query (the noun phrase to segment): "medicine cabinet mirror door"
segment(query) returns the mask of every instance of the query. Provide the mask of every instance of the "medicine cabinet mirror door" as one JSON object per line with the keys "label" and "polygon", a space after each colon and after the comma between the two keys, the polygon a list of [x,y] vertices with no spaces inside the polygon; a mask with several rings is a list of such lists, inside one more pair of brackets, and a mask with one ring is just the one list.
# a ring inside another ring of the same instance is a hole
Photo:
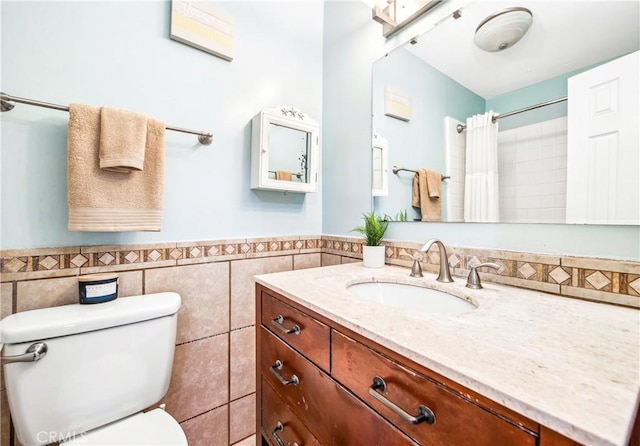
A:
{"label": "medicine cabinet mirror door", "polygon": [[388,145],[387,140],[375,132],[372,139],[372,196],[388,196]]}
{"label": "medicine cabinet mirror door", "polygon": [[317,191],[317,172],[319,137],[319,127],[317,123],[295,107],[287,106],[264,109],[252,119],[252,189],[269,190],[304,193]]}

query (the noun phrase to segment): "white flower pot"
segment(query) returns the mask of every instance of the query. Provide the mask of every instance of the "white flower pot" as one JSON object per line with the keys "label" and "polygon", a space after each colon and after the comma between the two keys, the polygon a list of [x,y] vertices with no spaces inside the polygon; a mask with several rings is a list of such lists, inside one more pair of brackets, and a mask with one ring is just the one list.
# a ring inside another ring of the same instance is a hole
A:
{"label": "white flower pot", "polygon": [[363,245],[363,259],[364,267],[373,268],[380,268],[384,267],[385,263],[385,246],[371,246]]}

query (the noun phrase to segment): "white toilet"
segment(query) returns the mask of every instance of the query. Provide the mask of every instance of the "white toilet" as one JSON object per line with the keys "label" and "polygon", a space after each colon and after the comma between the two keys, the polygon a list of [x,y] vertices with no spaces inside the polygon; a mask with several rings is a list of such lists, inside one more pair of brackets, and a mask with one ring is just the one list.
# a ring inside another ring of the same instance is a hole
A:
{"label": "white toilet", "polygon": [[186,436],[177,421],[160,408],[143,413],[145,409],[159,402],[168,391],[173,363],[176,334],[177,312],[182,301],[177,293],[168,292],[115,299],[106,303],[87,305],[76,304],[16,313],[0,321],[0,342],[4,343],[2,357],[9,408],[18,439],[24,446],[41,445],[58,442],[70,445],[187,445]]}

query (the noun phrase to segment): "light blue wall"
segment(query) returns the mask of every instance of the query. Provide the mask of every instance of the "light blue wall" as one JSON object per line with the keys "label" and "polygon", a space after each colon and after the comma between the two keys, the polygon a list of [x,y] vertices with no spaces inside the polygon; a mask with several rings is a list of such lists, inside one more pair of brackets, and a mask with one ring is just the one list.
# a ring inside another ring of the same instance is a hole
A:
{"label": "light blue wall", "polygon": [[323,3],[319,1],[291,2],[220,2],[218,7],[236,16],[235,60],[229,62],[169,39],[170,1],[110,2],[14,2],[2,0],[2,91],[12,95],[65,105],[74,102],[116,106],[141,112],[164,120],[167,124],[214,132],[214,145],[201,147],[194,136],[167,132],[163,231],[156,233],[71,233],[67,231],[66,179],[66,153],[67,113],[18,104],[12,112],[1,114],[1,248],[16,248],[103,244],[322,233],[322,193],[298,194],[250,190],[250,119],[264,107],[294,105],[318,121],[322,120],[322,63]]}
{"label": "light blue wall", "polygon": [[[486,111],[492,111],[495,113],[504,113],[520,109],[532,105],[567,96],[567,79],[575,73],[567,73],[567,74],[555,77],[539,83],[522,88],[488,99],[486,103]],[[506,130],[526,125],[537,123],[567,115],[567,102],[564,102],[548,106],[525,113],[519,114],[504,118],[499,120],[499,126],[500,130]]]}
{"label": "light blue wall", "polygon": [[[370,186],[371,94],[371,65],[392,45],[417,33],[413,26],[385,43],[379,25],[371,20],[371,9],[363,2],[221,2],[219,6],[236,16],[236,59],[230,63],[169,39],[170,2],[13,2],[2,0],[2,92],[62,104],[82,102],[128,108],[162,118],[169,124],[212,131],[215,135],[214,146],[200,147],[191,136],[168,132],[164,227],[161,233],[69,233],[66,229],[66,113],[21,105],[1,116],[1,248],[18,248],[144,242],[312,233],[356,235],[349,230],[360,223],[360,215],[371,208]],[[302,195],[250,191],[250,119],[263,107],[283,104],[295,105],[322,123],[322,193]],[[388,238],[421,241],[436,236],[453,245],[620,258],[639,258],[640,234],[638,227],[541,225],[486,225],[403,223],[391,225]],[[433,17],[443,8],[460,1],[451,0],[428,16]]]}
{"label": "light blue wall", "polygon": [[[358,2],[327,2],[325,8],[325,35],[329,29],[342,39],[342,45],[332,42],[330,46],[325,45],[324,82],[324,102],[323,107],[325,144],[329,134],[337,146],[329,148],[325,145],[324,174],[323,233],[354,236],[349,230],[360,223],[359,214],[370,209],[367,199],[370,185],[370,128],[364,117],[371,113],[372,90],[366,86],[371,84],[371,65],[388,51],[380,37],[380,25],[372,21],[369,6]],[[502,249],[544,253],[640,260],[640,227],[634,226],[557,225],[422,223],[391,223],[387,238],[420,242],[436,236],[450,245]],[[410,28],[404,33],[411,37],[419,33]],[[331,150],[330,157],[325,156],[327,149]]]}
{"label": "light blue wall", "polygon": [[379,51],[384,42],[379,27],[370,19],[371,9],[360,1],[326,2],[324,14],[323,111],[323,126],[322,130],[323,146],[323,233],[356,235],[348,231],[361,224],[361,214],[371,210],[371,62],[380,57]]}

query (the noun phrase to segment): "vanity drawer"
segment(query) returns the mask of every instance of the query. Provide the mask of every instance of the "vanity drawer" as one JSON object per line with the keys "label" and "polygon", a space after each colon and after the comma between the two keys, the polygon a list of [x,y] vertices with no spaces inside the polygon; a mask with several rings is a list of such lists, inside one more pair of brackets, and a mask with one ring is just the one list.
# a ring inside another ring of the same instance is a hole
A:
{"label": "vanity drawer", "polygon": [[[536,446],[537,436],[533,433],[518,426],[513,422],[489,411],[441,384],[433,380],[404,367],[334,330],[332,338],[332,376],[368,404],[419,443],[428,445],[485,446]],[[414,417],[419,414],[419,406],[424,406],[430,409],[435,416],[435,421],[432,425],[425,421],[415,424],[404,419],[381,401],[370,394],[374,391]],[[373,390],[374,377],[380,377],[386,384],[386,390]]]}
{"label": "vanity drawer", "polygon": [[330,328],[312,317],[271,296],[263,290],[261,294],[261,316],[262,324],[269,330],[301,353],[325,371],[329,371],[330,365]]}
{"label": "vanity drawer", "polygon": [[295,443],[301,446],[320,446],[321,444],[308,430],[300,420],[291,411],[286,404],[272,387],[262,378],[262,395],[261,399],[262,415],[261,424],[264,437],[274,446],[279,446],[278,439],[285,445],[289,446]]}
{"label": "vanity drawer", "polygon": [[[324,372],[303,357],[262,326],[261,331],[261,340],[260,359],[263,391],[270,386],[281,396],[290,409],[322,444],[346,446],[351,444],[355,446],[366,445],[395,446],[416,445],[411,439],[336,383]],[[265,430],[269,427],[263,426]]]}

